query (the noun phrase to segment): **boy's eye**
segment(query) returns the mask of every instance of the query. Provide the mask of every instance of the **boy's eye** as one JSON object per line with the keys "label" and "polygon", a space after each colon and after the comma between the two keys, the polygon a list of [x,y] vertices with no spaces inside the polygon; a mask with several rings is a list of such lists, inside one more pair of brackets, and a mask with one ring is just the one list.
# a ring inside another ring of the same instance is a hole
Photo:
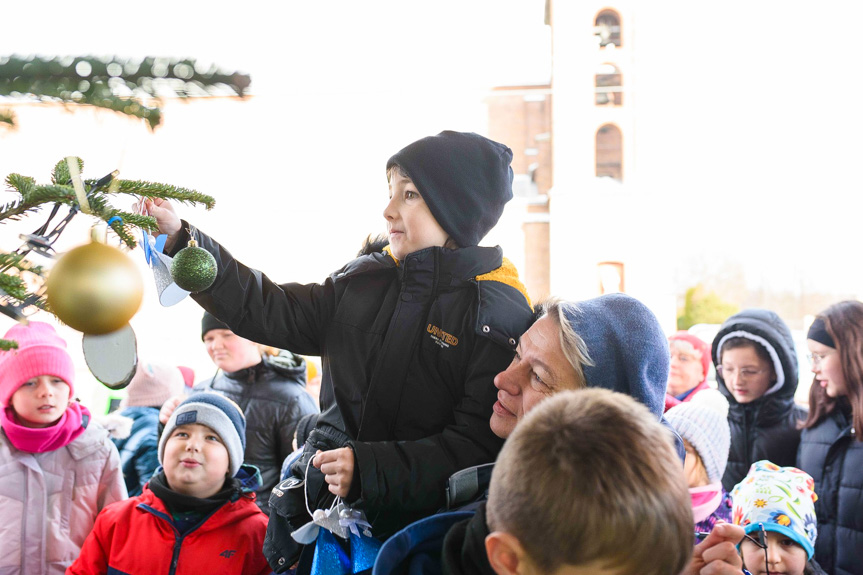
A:
{"label": "boy's eye", "polygon": [[405,193],[405,198],[408,199],[414,199],[419,197],[419,193],[411,190],[406,190]]}
{"label": "boy's eye", "polygon": [[212,441],[221,442],[220,438],[218,436],[212,435],[207,435],[206,438],[208,441]]}

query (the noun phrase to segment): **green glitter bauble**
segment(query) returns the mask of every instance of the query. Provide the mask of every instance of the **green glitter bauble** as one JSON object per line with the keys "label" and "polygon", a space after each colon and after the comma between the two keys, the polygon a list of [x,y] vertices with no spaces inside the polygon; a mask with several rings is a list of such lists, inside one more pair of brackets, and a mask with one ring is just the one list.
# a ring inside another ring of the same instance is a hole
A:
{"label": "green glitter bauble", "polygon": [[182,249],[173,259],[171,267],[171,275],[175,283],[181,288],[190,292],[199,292],[205,290],[211,286],[215,280],[217,273],[217,264],[215,258],[207,251],[197,246],[194,241],[190,241],[188,246]]}

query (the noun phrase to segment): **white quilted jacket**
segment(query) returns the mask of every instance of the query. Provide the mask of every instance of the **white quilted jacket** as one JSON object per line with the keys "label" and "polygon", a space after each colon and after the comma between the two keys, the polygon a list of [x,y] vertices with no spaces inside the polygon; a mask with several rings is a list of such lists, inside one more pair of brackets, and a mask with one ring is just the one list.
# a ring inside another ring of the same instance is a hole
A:
{"label": "white quilted jacket", "polygon": [[85,432],[63,448],[39,454],[23,452],[12,446],[4,432],[0,429],[0,575],[44,575],[62,574],[77,557],[85,539],[92,529],[97,515],[104,507],[127,496],[118,454],[105,429],[92,420]]}

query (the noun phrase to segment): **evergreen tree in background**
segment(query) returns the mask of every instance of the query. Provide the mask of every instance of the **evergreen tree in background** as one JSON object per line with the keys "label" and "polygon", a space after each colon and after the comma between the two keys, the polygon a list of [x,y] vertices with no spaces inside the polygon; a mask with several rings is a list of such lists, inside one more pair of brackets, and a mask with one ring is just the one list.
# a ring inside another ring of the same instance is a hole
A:
{"label": "evergreen tree in background", "polygon": [[[219,95],[234,95],[243,97],[250,84],[250,76],[237,72],[225,72],[212,65],[202,65],[191,59],[176,59],[149,57],[142,59],[124,59],[113,57],[64,57],[46,58],[38,56],[21,57],[14,56],[0,56],[0,96],[96,106],[145,120],[151,129],[155,129],[161,122],[160,100],[164,97],[192,98]],[[11,111],[0,108],[0,122],[11,126],[15,124],[15,116]]]}

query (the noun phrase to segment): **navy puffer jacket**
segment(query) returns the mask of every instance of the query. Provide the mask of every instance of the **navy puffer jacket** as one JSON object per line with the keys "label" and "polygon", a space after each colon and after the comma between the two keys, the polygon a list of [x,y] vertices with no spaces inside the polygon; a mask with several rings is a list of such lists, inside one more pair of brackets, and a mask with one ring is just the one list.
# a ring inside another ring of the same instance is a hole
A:
{"label": "navy puffer jacket", "polygon": [[815,489],[818,499],[815,504],[818,532],[815,548],[815,558],[825,571],[834,575],[863,575],[863,442],[855,440],[859,430],[854,430],[850,415],[851,411],[846,402],[843,408],[836,409],[822,419],[813,427],[803,431],[798,456],[798,467],[810,474],[815,482]]}
{"label": "navy puffer jacket", "polygon": [[800,438],[798,423],[805,418],[806,410],[795,405],[794,396],[798,383],[798,366],[795,348],[790,330],[781,318],[774,312],[762,309],[747,309],[729,318],[722,326],[712,343],[712,358],[715,366],[721,365],[719,354],[722,343],[733,337],[744,337],[766,348],[772,359],[777,380],[760,399],[744,404],[738,403],[728,389],[722,376],[717,372],[718,389],[729,401],[728,420],[731,432],[731,443],[726,470],[722,479],[722,485],[728,493],[744,478],[753,462],[766,459],[780,466],[794,466]]}

